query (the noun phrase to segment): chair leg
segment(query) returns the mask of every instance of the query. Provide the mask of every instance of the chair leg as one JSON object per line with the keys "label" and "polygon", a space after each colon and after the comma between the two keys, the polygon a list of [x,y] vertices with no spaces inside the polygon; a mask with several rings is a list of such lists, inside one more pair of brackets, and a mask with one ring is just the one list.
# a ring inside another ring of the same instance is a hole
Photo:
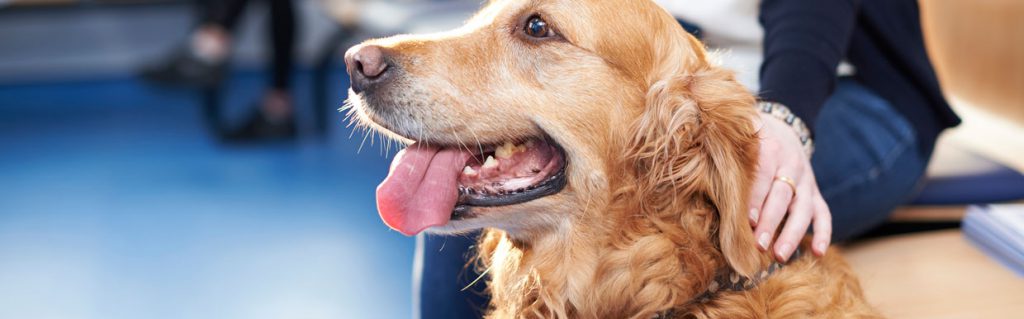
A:
{"label": "chair leg", "polygon": [[326,136],[328,123],[329,111],[335,109],[338,104],[330,100],[328,79],[333,65],[336,58],[336,50],[349,41],[358,30],[356,27],[341,26],[333,32],[318,52],[314,61],[314,68],[312,76],[312,80],[315,129],[317,135],[322,137]]}

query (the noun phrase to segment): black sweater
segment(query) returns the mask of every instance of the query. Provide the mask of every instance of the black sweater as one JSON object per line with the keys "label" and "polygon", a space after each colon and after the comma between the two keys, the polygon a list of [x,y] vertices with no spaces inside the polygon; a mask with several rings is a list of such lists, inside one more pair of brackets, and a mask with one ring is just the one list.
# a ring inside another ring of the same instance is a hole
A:
{"label": "black sweater", "polygon": [[856,68],[855,79],[891,103],[915,128],[922,154],[930,154],[939,133],[946,128],[959,124],[960,120],[946,102],[925,48],[916,0],[762,0],[760,20],[765,32],[764,45],[764,59],[760,72],[761,99],[783,103],[815,130],[814,122],[820,110],[837,85],[837,66],[844,58]]}

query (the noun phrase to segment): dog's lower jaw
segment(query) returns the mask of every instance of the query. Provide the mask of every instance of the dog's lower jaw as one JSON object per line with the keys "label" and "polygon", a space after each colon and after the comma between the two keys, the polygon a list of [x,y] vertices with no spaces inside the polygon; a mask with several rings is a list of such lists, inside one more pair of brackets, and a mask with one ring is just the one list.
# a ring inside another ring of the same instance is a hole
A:
{"label": "dog's lower jaw", "polygon": [[476,206],[468,207],[466,211],[461,213],[464,218],[454,218],[445,225],[429,228],[425,232],[441,235],[463,235],[489,229],[499,230],[515,242],[525,245],[544,237],[560,234],[569,234],[572,230],[573,224],[571,218],[579,213],[566,209],[566,203],[574,203],[578,202],[576,190],[571,185],[567,185],[561,192],[527,202],[508,206],[482,207]]}

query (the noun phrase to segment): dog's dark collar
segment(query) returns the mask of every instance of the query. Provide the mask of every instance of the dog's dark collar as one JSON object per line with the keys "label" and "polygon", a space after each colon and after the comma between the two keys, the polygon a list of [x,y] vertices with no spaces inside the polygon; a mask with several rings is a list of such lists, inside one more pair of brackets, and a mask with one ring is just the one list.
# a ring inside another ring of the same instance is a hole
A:
{"label": "dog's dark collar", "polygon": [[[775,261],[765,269],[761,271],[752,277],[745,277],[740,275],[728,268],[723,272],[716,276],[714,281],[708,286],[707,290],[694,298],[679,308],[683,308],[695,304],[703,304],[709,302],[720,293],[728,291],[739,292],[752,289],[764,281],[771,275],[787,264],[796,259],[802,254],[801,248],[797,248],[794,252],[790,259],[783,263]],[[666,319],[673,318],[675,310],[669,310],[656,315],[651,319]]]}

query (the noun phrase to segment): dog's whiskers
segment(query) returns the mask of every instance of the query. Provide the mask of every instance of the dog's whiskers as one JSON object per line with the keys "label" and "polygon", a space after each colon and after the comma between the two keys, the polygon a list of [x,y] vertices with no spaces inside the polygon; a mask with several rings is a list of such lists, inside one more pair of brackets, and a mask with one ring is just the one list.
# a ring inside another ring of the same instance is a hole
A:
{"label": "dog's whiskers", "polygon": [[[452,131],[452,135],[456,140],[460,146],[459,147],[469,153],[472,153],[471,149],[465,144],[460,135]],[[448,123],[450,128],[451,127],[455,127],[454,123],[453,123],[451,118],[444,118]],[[465,120],[463,119],[458,119],[460,120],[460,124],[463,124],[466,128],[469,125],[465,125]]]}
{"label": "dog's whiskers", "polygon": [[484,153],[482,145],[478,136],[475,132],[471,127],[467,126],[467,129],[474,138],[477,148],[477,150],[480,152],[473,154],[473,157],[479,161],[483,161],[483,159],[482,158],[478,158],[478,153],[480,156]]}
{"label": "dog's whiskers", "polygon": [[363,138],[357,150],[357,154],[361,154],[361,151],[366,142],[367,138],[376,133],[375,132],[374,130],[364,130]]}
{"label": "dog's whiskers", "polygon": [[493,264],[489,266],[482,272],[481,272],[479,276],[466,286],[461,289],[460,291],[465,291],[476,284],[477,283],[489,273],[493,267]]}

